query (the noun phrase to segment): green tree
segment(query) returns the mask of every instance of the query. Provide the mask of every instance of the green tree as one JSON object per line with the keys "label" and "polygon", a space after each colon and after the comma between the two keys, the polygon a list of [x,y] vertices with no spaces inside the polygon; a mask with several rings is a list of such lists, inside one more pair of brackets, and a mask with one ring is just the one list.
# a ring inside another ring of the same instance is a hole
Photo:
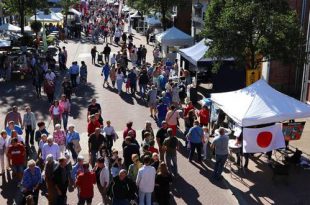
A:
{"label": "green tree", "polygon": [[157,11],[161,12],[162,17],[161,22],[162,20],[163,29],[166,30],[167,26],[167,17],[171,12],[173,7],[176,6],[181,6],[183,1],[187,1],[185,0],[128,0],[128,5],[140,11],[144,14],[148,14],[151,11]]}
{"label": "green tree", "polygon": [[279,60],[285,63],[292,63],[297,64],[299,60],[303,61],[304,58],[302,52],[304,45],[304,36],[301,31],[296,12],[290,9],[287,0],[270,0],[266,1],[258,0],[212,0],[206,12],[205,25],[203,36],[212,40],[209,44],[210,48],[207,54],[208,57],[215,57],[219,60],[215,69],[221,64],[221,59],[228,57],[233,57],[239,63],[252,69],[256,69],[263,60]]}
{"label": "green tree", "polygon": [[5,11],[11,14],[15,14],[19,15],[19,19],[20,21],[19,23],[21,27],[21,33],[23,36],[24,32],[25,20],[25,16],[28,15],[35,14],[37,9],[45,8],[47,5],[47,0],[2,0],[2,2],[0,5],[1,6],[3,7]]}
{"label": "green tree", "polygon": [[61,6],[63,9],[63,11],[65,14],[64,24],[66,25],[67,24],[67,20],[69,9],[74,5],[79,2],[81,1],[78,0],[62,0],[59,2]]}

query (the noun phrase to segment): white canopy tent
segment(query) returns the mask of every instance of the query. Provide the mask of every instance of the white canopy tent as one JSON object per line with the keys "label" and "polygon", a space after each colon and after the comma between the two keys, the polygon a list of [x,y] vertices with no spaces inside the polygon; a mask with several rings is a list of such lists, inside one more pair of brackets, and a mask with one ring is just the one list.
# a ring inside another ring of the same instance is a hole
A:
{"label": "white canopy tent", "polygon": [[[38,11],[36,15],[37,21],[46,22],[58,22],[62,21],[62,18],[58,15],[53,12],[51,12],[47,14],[46,14],[42,11]],[[35,20],[35,16],[34,14],[31,18],[30,16],[30,21],[34,21]]]}
{"label": "white canopy tent", "polygon": [[177,27],[173,27],[161,33],[157,34],[155,38],[157,42],[161,44],[164,56],[167,56],[168,53],[167,48],[170,46],[189,46],[193,45],[194,40],[193,39],[191,36],[176,28]]}
{"label": "white canopy tent", "polygon": [[20,32],[21,28],[17,26],[7,23],[6,24],[2,24],[0,27],[0,30],[3,31],[18,32]]}
{"label": "white canopy tent", "polygon": [[69,11],[70,12],[74,14],[74,15],[81,16],[82,14],[82,13],[73,8],[70,8]]}
{"label": "white canopy tent", "polygon": [[5,40],[1,40],[0,38],[0,48],[4,48],[12,46],[11,45],[11,41]]}
{"label": "white canopy tent", "polygon": [[146,17],[144,21],[145,22],[149,25],[147,26],[152,26],[161,25],[161,22],[158,18],[154,17]]}
{"label": "white canopy tent", "polygon": [[[183,57],[191,63],[196,66],[198,66],[198,63],[201,62],[210,62],[216,60],[215,58],[209,58],[205,57],[205,55],[209,49],[209,48],[210,47],[205,44],[212,41],[209,39],[204,39],[202,40],[196,44],[190,47],[182,49],[180,49],[180,53],[182,57]],[[226,58],[223,60],[228,61],[232,61],[235,59],[231,58]]]}
{"label": "white canopy tent", "polygon": [[211,100],[241,127],[253,126],[284,121],[294,119],[310,117],[310,106],[301,102],[278,91],[269,86],[266,81],[261,79],[253,84],[245,88],[236,91],[221,93],[211,94]]}

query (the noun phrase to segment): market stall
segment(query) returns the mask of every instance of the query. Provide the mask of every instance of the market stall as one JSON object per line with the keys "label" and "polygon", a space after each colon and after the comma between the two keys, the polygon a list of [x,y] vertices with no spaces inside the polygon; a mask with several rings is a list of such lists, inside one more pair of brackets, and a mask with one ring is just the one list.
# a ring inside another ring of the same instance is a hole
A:
{"label": "market stall", "polygon": [[14,32],[20,32],[21,28],[17,26],[7,23],[6,24],[2,24],[0,27],[0,31],[7,32],[5,31]]}
{"label": "market stall", "polygon": [[156,42],[160,44],[162,49],[163,56],[172,60],[176,58],[177,51],[181,48],[185,48],[184,47],[193,45],[194,41],[192,37],[175,27],[171,27],[173,28],[168,29],[165,31],[156,35],[155,38]]}

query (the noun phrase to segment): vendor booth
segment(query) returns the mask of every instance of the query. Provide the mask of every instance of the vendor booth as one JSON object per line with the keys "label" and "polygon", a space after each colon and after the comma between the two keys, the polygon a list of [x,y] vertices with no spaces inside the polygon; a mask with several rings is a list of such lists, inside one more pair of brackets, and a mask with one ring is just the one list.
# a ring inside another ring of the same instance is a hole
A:
{"label": "vendor booth", "polygon": [[31,18],[30,16],[30,21],[35,21],[35,19],[38,21],[46,23],[57,23],[62,21],[63,20],[60,16],[53,12],[47,14],[42,11],[38,11],[40,12],[37,12],[36,17],[34,14]]}
{"label": "vendor booth", "polygon": [[17,26],[7,23],[0,26],[0,31],[7,32],[5,31],[14,32],[20,32],[21,30],[21,28]]}
{"label": "vendor booth", "polygon": [[163,56],[172,60],[176,58],[177,51],[181,48],[182,48],[193,45],[194,41],[193,38],[189,35],[178,29],[175,27],[173,27],[159,34],[157,34],[155,38],[156,42],[160,44],[162,49]]}
{"label": "vendor booth", "polygon": [[11,46],[11,41],[5,40],[1,40],[0,38],[0,50],[4,50],[10,48]]}
{"label": "vendor booth", "polygon": [[[213,116],[212,111],[219,115],[216,120],[216,124],[225,119],[232,122],[233,126],[229,126],[233,133],[229,142],[230,157],[232,153],[236,153],[239,158],[241,153],[265,153],[268,157],[268,161],[271,165],[274,175],[278,174],[280,169],[282,175],[289,175],[288,163],[290,158],[285,148],[289,140],[298,140],[300,139],[305,122],[295,122],[295,119],[300,119],[310,117],[310,106],[284,94],[279,92],[268,85],[266,81],[262,79],[245,88],[236,91],[211,94],[211,99],[213,106],[216,106],[218,110],[212,109],[211,116]],[[243,155],[247,161],[249,155]],[[274,155],[274,162],[270,161]],[[228,161],[230,167],[232,161]],[[296,150],[294,155],[300,151]]]}

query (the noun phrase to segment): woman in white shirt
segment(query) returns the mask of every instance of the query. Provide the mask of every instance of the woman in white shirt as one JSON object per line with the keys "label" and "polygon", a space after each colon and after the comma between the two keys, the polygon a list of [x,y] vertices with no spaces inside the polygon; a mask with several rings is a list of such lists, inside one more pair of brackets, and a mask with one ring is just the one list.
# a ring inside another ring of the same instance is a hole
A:
{"label": "woman in white shirt", "polygon": [[123,73],[120,68],[117,70],[116,79],[117,86],[118,92],[118,94],[121,94],[122,90],[123,80],[124,82],[124,77]]}

